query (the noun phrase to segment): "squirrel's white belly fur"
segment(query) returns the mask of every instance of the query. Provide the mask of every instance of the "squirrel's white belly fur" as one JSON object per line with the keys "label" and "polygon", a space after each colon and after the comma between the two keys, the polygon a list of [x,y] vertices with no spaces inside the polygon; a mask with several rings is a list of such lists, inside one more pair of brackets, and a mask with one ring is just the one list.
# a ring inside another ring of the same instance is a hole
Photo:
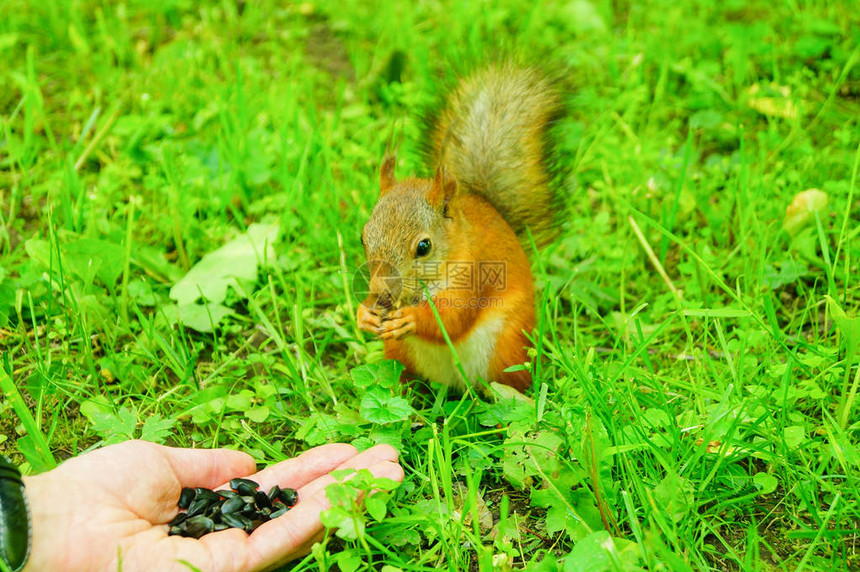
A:
{"label": "squirrel's white belly fur", "polygon": [[473,385],[480,379],[486,379],[497,339],[505,324],[504,316],[497,315],[483,320],[474,327],[470,333],[453,345],[467,378],[465,381],[457,367],[455,359],[446,343],[439,344],[423,340],[412,335],[403,342],[409,350],[416,370],[421,376],[464,391],[466,383]]}

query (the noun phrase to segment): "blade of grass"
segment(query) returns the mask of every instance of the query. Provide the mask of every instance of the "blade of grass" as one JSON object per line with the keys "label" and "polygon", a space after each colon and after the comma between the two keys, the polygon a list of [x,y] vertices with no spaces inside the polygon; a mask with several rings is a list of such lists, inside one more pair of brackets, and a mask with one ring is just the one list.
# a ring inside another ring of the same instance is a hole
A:
{"label": "blade of grass", "polygon": [[6,400],[11,403],[16,414],[35,445],[35,450],[39,457],[40,464],[50,469],[56,467],[56,462],[51,452],[50,446],[40,428],[39,424],[33,416],[13,381],[12,377],[7,371],[7,367],[11,365],[7,360],[0,369],[0,387]]}

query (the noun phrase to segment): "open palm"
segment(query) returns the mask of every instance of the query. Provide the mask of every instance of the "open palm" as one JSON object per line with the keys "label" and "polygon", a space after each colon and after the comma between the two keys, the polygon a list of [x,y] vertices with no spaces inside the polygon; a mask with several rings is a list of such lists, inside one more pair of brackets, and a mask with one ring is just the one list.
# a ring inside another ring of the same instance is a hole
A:
{"label": "open palm", "polygon": [[[238,571],[267,569],[307,553],[324,532],[319,513],[328,507],[324,487],[335,480],[329,473],[341,468],[368,469],[375,475],[400,481],[404,476],[393,447],[377,446],[360,453],[347,444],[327,444],[255,473],[255,463],[249,455],[231,450],[176,449],[141,441],[128,441],[71,459],[48,473],[25,479],[33,520],[33,550],[27,570],[211,570]],[[167,535],[167,523],[178,513],[177,502],[182,487],[226,488],[230,478],[246,477],[258,482],[265,491],[274,485],[298,489],[300,501],[290,512],[264,524],[251,535],[237,529],[229,529],[194,539]]]}

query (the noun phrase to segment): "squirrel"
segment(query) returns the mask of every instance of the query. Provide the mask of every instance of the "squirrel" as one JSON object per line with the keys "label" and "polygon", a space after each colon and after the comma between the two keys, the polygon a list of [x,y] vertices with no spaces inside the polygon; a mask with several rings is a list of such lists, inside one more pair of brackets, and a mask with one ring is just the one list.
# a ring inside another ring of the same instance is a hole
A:
{"label": "squirrel", "polygon": [[[550,128],[562,113],[562,103],[554,84],[540,71],[507,63],[491,66],[463,80],[452,90],[440,112],[426,123],[425,143],[428,166],[437,168],[433,179],[395,177],[395,156],[387,155],[380,168],[380,196],[361,234],[370,276],[368,295],[357,311],[358,327],[384,340],[385,356],[404,364],[403,380],[422,378],[463,390],[481,380],[496,381],[524,392],[533,384],[528,367],[508,368],[527,364],[530,342],[527,335],[535,325],[534,279],[524,245],[544,245],[555,237],[564,201],[557,184],[558,160],[554,157]],[[456,353],[459,365],[446,340],[446,334]]]}

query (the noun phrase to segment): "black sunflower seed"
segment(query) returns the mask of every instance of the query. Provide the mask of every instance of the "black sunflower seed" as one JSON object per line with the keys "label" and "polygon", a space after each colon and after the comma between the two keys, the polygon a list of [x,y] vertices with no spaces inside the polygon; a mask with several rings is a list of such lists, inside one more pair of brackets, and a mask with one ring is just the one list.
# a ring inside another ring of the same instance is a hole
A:
{"label": "black sunflower seed", "polygon": [[204,514],[209,507],[211,503],[205,499],[198,498],[191,502],[187,514],[189,518]]}
{"label": "black sunflower seed", "polygon": [[291,488],[282,488],[279,494],[279,498],[283,503],[289,507],[293,507],[298,501],[298,494],[296,490]]}
{"label": "black sunflower seed", "polygon": [[259,509],[270,508],[272,507],[272,503],[268,496],[262,491],[257,491],[254,496],[256,505]]}
{"label": "black sunflower seed", "polygon": [[223,505],[224,501],[220,500],[210,504],[204,512],[206,516],[212,517],[217,514],[220,510],[222,505]]}
{"label": "black sunflower seed", "polygon": [[195,489],[196,493],[195,500],[201,499],[205,499],[211,502],[219,501],[220,499],[219,495],[213,491],[209,489],[199,487]]}
{"label": "black sunflower seed", "polygon": [[199,538],[208,533],[213,531],[215,525],[212,519],[201,515],[189,518],[184,524],[184,536],[195,538]]}
{"label": "black sunflower seed", "polygon": [[195,489],[189,488],[183,488],[181,492],[178,504],[179,508],[186,509],[190,506],[196,495]]}
{"label": "black sunflower seed", "polygon": [[222,515],[223,523],[235,528],[241,528],[247,532],[250,532],[252,525],[252,521],[249,519],[241,515],[233,513],[229,513]]}
{"label": "black sunflower seed", "polygon": [[240,478],[235,478],[230,481],[230,487],[242,496],[253,496],[259,487],[258,483],[248,479]]}
{"label": "black sunflower seed", "polygon": [[259,484],[249,479],[237,478],[230,481],[231,490],[224,489],[216,491],[202,487],[182,489],[178,505],[188,511],[177,514],[169,523],[168,534],[197,538],[214,531],[224,530],[228,528],[241,528],[249,534],[264,523],[285,513],[298,501],[298,493],[293,489],[273,486],[267,495],[259,489]]}
{"label": "black sunflower seed", "polygon": [[243,497],[235,496],[224,502],[221,506],[221,514],[232,513],[237,512],[242,510],[246,505],[246,504],[242,498]]}

